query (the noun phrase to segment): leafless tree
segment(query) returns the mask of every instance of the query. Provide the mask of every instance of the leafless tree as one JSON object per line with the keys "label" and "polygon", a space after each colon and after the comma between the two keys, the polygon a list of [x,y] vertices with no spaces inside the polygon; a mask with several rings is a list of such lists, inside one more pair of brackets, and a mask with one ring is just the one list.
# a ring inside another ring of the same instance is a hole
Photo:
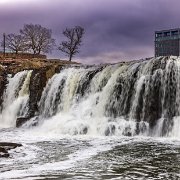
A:
{"label": "leafless tree", "polygon": [[[19,35],[12,33],[13,34],[9,34],[5,36],[5,47],[9,49],[10,50],[11,50],[17,54],[17,53],[21,51],[22,52],[26,50],[26,46],[25,41],[24,41],[22,36],[20,35]],[[1,46],[4,46],[4,42],[3,43],[2,41]]]}
{"label": "leafless tree", "polygon": [[41,26],[42,25],[36,24],[25,24],[23,29],[20,30],[20,32],[24,38],[26,42],[27,47],[32,50],[34,54],[40,54],[42,52],[46,53],[51,52],[51,49],[52,51],[54,44],[55,46],[55,41],[52,37],[52,32],[51,30]]}
{"label": "leafless tree", "polygon": [[84,32],[84,28],[80,27],[81,26],[77,26],[73,28],[67,28],[63,31],[63,35],[68,39],[67,41],[63,41],[58,48],[59,50],[63,52],[69,57],[69,61],[71,61],[73,56],[78,53],[79,53],[79,49],[81,45],[82,41],[82,39]]}

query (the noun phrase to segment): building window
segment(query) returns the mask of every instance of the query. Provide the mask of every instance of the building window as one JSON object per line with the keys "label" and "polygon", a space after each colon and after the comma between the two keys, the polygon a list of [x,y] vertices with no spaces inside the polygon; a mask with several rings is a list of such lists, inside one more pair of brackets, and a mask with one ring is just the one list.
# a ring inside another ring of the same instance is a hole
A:
{"label": "building window", "polygon": [[166,32],[164,32],[164,37],[170,36],[170,31]]}
{"label": "building window", "polygon": [[179,34],[178,31],[173,31],[171,32],[172,36],[175,36]]}
{"label": "building window", "polygon": [[156,37],[159,38],[157,37],[162,37],[162,33],[156,33]]}

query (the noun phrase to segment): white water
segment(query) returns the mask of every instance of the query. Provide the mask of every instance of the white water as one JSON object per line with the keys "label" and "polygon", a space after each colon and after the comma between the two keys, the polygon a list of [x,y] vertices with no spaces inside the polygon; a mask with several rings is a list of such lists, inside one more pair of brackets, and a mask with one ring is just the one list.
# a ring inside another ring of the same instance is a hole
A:
{"label": "white water", "polygon": [[[33,130],[44,133],[67,134],[72,135],[83,134],[95,136],[113,135],[118,136],[126,135],[130,136],[139,134],[140,135],[172,136],[179,137],[179,128],[178,121],[180,105],[180,79],[180,60],[172,57],[168,60],[160,59],[153,59],[147,62],[110,65],[98,70],[101,67],[79,68],[72,67],[63,70],[59,73],[54,75],[48,82],[43,92],[39,104],[39,112],[35,113],[39,116],[29,121],[24,127],[29,127],[30,123],[37,119],[39,125]],[[23,71],[10,78],[4,95],[3,110],[0,119],[0,127],[15,127],[15,121],[18,116],[26,116],[28,112],[29,89],[29,85],[32,71]],[[159,67],[153,71],[154,65],[158,63]],[[173,116],[173,108],[175,108],[175,112]],[[156,103],[155,97],[159,98]],[[154,126],[153,121],[157,122]],[[177,117],[172,118],[168,116]],[[174,98],[175,102],[171,99]]]}
{"label": "white water", "polygon": [[[164,121],[161,123],[157,123],[153,131],[157,133],[149,133],[149,124],[143,120],[147,119],[146,109],[148,106],[149,100],[147,99],[149,95],[159,81],[161,84],[159,92],[162,93],[161,102],[162,107],[160,107],[161,115],[160,119],[164,119],[168,112],[166,98],[170,92],[171,82],[171,73],[175,73],[174,78],[173,86],[176,85],[176,105],[177,109],[175,113],[180,114],[178,109],[180,106],[179,101],[180,73],[179,69],[180,65],[179,59],[175,59],[172,56],[167,62],[165,70],[157,69],[151,76],[151,72],[153,68],[153,63],[157,61],[157,59],[153,59],[147,63],[143,62],[141,65],[138,63],[127,65],[120,65],[108,66],[94,76],[86,89],[84,97],[82,96],[78,90],[79,87],[83,86],[83,82],[85,82],[88,74],[93,69],[89,69],[79,68],[81,69],[70,68],[63,70],[60,74],[56,74],[49,82],[44,91],[40,103],[40,105],[44,103],[46,107],[40,106],[42,114],[51,115],[51,116],[44,120],[38,128],[41,131],[49,133],[55,133],[75,135],[77,134],[100,135],[136,135],[136,114],[139,107],[139,100],[143,95],[143,103],[142,112],[140,118],[142,119],[139,125],[140,135],[154,135],[161,136],[164,126]],[[131,76],[139,67],[137,77],[133,86],[135,93],[131,100],[131,107],[128,120],[123,116],[121,111],[125,110],[129,99],[126,99],[128,88],[130,88],[128,81],[132,81]],[[174,131],[174,126],[178,123],[174,121],[173,129],[169,129],[169,132],[173,131],[173,133],[167,133],[168,136],[179,137],[178,133],[180,126],[176,127]],[[118,88],[119,78],[128,83],[121,86],[122,89],[119,96],[117,92]],[[145,86],[144,95],[140,94]],[[119,115],[114,117],[114,113]],[[58,102],[57,99],[57,93],[58,95]]]}
{"label": "white water", "polygon": [[173,121],[174,123],[173,128],[169,135],[172,137],[176,137],[176,138],[180,139],[180,116],[176,117],[174,117]]}
{"label": "white water", "polygon": [[[20,130],[13,132],[13,131],[4,133],[6,141],[21,142],[23,146],[10,151],[11,158],[7,159],[1,159],[0,166],[0,180],[9,179],[47,179],[54,178],[65,179],[66,175],[70,177],[67,179],[94,179],[95,177],[101,179],[106,175],[112,180],[115,175],[119,179],[123,179],[124,177],[128,177],[132,179],[141,179],[145,178],[149,180],[158,178],[157,176],[162,179],[172,177],[173,170],[171,168],[175,168],[173,177],[178,179],[179,176],[177,167],[178,163],[173,158],[179,152],[176,148],[180,147],[180,143],[178,141],[169,139],[137,137],[132,138],[128,137],[113,137],[67,136],[61,135],[61,136],[46,134],[37,134],[31,130],[24,131]],[[167,163],[165,158],[170,154],[172,155],[168,159],[172,161]],[[119,167],[123,168],[120,172],[113,170]],[[0,140],[4,139],[4,137],[0,136]],[[154,146],[152,151],[151,147],[153,144]],[[158,165],[159,160],[162,164]],[[127,170],[124,173],[123,169]],[[154,158],[153,162],[150,161]],[[125,148],[125,151],[121,151]],[[138,166],[139,163],[142,166]],[[166,172],[163,172],[165,168]],[[157,178],[154,178],[155,174]],[[3,135],[2,131],[0,134]]]}
{"label": "white water", "polygon": [[[53,117],[47,119],[38,127],[38,131],[49,133],[54,133],[75,135],[78,134],[99,135],[103,135],[107,132],[107,135],[113,135],[115,130],[114,128],[118,129],[114,135],[122,135],[125,131],[129,131],[134,134],[136,123],[137,122],[127,121],[122,117],[115,119],[111,122],[109,118],[104,116],[105,114],[105,106],[109,99],[116,83],[116,79],[119,77],[117,76],[128,69],[125,65],[121,67],[108,67],[103,70],[103,76],[99,73],[93,78],[89,88],[89,93],[85,97],[81,98],[76,93],[78,87],[80,86],[88,71],[87,69],[76,69],[72,68],[66,69],[62,72],[60,74],[56,74],[48,83],[44,91],[40,103],[40,107],[44,102],[45,106],[42,110],[42,115],[47,114],[53,114],[55,105],[57,107],[55,100],[57,96],[59,89],[59,85],[61,84],[62,80],[66,78],[64,88],[62,87],[60,96],[59,100],[60,100],[56,113]],[[104,84],[105,87],[102,88],[101,92],[98,91],[99,86],[102,86],[103,82],[103,78],[107,78],[107,84]],[[112,69],[116,71],[110,76],[109,70],[112,72]],[[99,104],[95,105],[98,98]]]}
{"label": "white water", "polygon": [[13,77],[8,79],[8,84],[5,92],[4,93],[3,109],[1,114],[0,115],[0,127],[3,128],[15,127],[16,125],[16,121],[17,115],[21,116],[25,116],[28,112],[28,106],[27,108],[29,97],[29,87],[30,79],[32,71],[23,71],[18,73]]}

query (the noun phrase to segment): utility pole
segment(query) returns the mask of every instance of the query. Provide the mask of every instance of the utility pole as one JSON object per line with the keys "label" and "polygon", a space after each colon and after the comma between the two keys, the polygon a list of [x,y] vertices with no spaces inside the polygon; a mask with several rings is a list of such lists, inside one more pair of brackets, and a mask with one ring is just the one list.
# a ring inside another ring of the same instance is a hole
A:
{"label": "utility pole", "polygon": [[4,32],[3,35],[3,49],[4,57],[5,59],[6,50],[5,45],[6,47],[6,36]]}

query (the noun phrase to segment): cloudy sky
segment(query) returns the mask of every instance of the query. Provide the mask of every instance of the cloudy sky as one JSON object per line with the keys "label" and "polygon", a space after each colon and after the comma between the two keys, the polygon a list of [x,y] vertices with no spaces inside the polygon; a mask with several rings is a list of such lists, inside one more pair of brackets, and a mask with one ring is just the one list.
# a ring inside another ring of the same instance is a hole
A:
{"label": "cloudy sky", "polygon": [[[52,29],[55,40],[58,45],[63,39],[62,32],[66,27],[72,27],[76,25],[79,25],[85,28],[85,34],[83,40],[83,45],[81,48],[81,52],[74,58],[79,61],[86,63],[101,63],[106,62],[106,63],[150,57],[154,56],[154,31],[157,30],[180,27],[180,0],[0,0],[0,35],[2,40],[2,32],[9,33],[15,32],[16,34],[23,26],[25,24],[31,23],[36,24],[40,24],[45,27]],[[48,55],[48,57],[66,59],[60,51],[54,50],[53,53]]]}

